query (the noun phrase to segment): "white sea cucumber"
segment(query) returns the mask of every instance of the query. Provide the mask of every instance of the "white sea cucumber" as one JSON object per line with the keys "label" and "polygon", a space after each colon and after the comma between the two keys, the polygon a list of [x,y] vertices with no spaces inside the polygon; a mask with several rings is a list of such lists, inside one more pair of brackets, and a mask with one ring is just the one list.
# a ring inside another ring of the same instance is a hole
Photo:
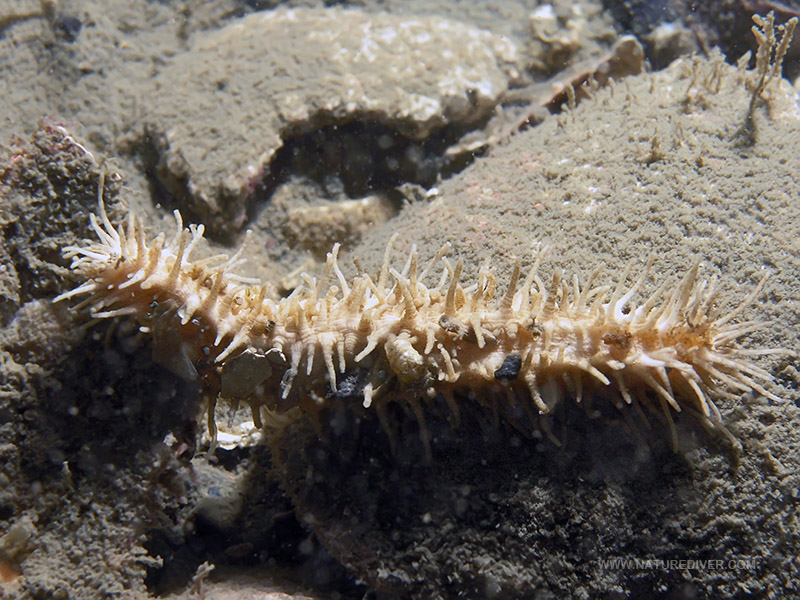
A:
{"label": "white sea cucumber", "polygon": [[[765,279],[732,311],[721,315],[716,305],[718,288],[713,281],[699,281],[697,261],[675,287],[665,282],[640,304],[631,302],[647,278],[652,259],[632,286],[626,286],[633,264],[626,267],[616,286],[596,285],[597,271],[583,284],[576,275],[569,283],[557,271],[548,286],[536,275],[542,252],[523,281],[517,261],[503,296],[496,296],[497,283],[493,273],[482,269],[475,284],[465,289],[459,282],[463,263],[450,264],[444,248],[421,273],[413,250],[401,273],[391,267],[391,241],[377,281],[362,272],[348,282],[337,264],[338,244],[333,247],[320,280],[303,273],[303,284],[285,299],[272,298],[269,287],[234,275],[240,253],[193,261],[190,254],[203,237],[203,225],[185,228],[176,210],[177,232],[169,241],[163,233],[148,242],[141,222],[130,212],[126,223],[113,227],[100,201],[99,216],[90,218],[98,239],[65,249],[74,269],[86,282],[55,300],[89,295],[79,306],[89,306],[94,319],[133,317],[153,338],[156,359],[187,379],[199,379],[212,401],[219,396],[251,404],[258,425],[262,408],[276,414],[297,409],[313,418],[328,402],[347,401],[375,409],[385,425],[387,403],[397,401],[415,412],[426,439],[422,401],[443,397],[456,418],[465,399],[528,417],[534,425],[568,396],[581,402],[587,391],[605,390],[624,413],[628,404],[660,409],[672,426],[671,413],[688,409],[706,424],[722,426],[720,414],[712,399],[715,395],[736,398],[750,390],[779,401],[765,386],[773,380],[770,373],[751,362],[752,357],[782,350],[739,348],[737,340],[767,325],[761,321],[736,322],[744,310],[760,295]],[[445,265],[439,284],[429,287],[423,281],[438,263]]]}

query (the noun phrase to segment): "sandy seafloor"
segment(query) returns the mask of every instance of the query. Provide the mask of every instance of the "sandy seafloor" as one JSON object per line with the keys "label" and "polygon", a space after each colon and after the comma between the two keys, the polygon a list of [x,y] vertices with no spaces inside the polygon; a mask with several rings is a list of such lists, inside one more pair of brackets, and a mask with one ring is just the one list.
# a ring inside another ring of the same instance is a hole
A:
{"label": "sandy seafloor", "polygon": [[[734,308],[769,270],[767,286],[745,316],[771,323],[742,344],[800,352],[800,99],[789,81],[772,81],[756,105],[752,144],[740,140],[753,74],[712,57],[682,57],[666,69],[629,75],[552,116],[543,106],[554,94],[551,78],[562,81],[598,71],[620,36],[611,17],[593,2],[370,2],[327,10],[322,2],[287,2],[299,10],[259,21],[273,3],[226,0],[199,2],[0,0],[0,294],[0,598],[500,598],[787,598],[799,596],[800,374],[795,357],[771,355],[756,360],[776,378],[770,388],[780,403],[751,394],[715,400],[736,443],[684,416],[677,418],[678,451],[672,451],[664,422],[653,419],[644,444],[623,425],[569,410],[562,420],[563,448],[519,435],[478,415],[456,430],[432,413],[429,422],[434,460],[426,463],[413,418],[404,426],[395,457],[375,419],[340,423],[333,437],[322,443],[308,422],[297,421],[269,446],[239,434],[248,416],[241,411],[216,454],[207,455],[197,391],[154,361],[149,343],[130,323],[80,330],[86,316],[48,300],[76,284],[59,249],[86,236],[101,179],[106,203],[119,213],[118,202],[142,214],[152,233],[172,230],[171,209],[206,224],[212,247],[233,249],[249,227],[248,272],[289,292],[303,269],[316,274],[331,243],[343,242],[342,268],[354,275],[353,257],[370,273],[379,269],[388,237],[398,232],[398,257],[416,245],[423,262],[449,241],[468,281],[485,262],[496,269],[501,287],[516,256],[526,264],[537,242],[553,245],[542,276],[557,268],[584,276],[602,264],[611,283],[629,261],[656,257],[647,290],[678,278],[699,257],[704,275],[720,278],[723,307]],[[535,126],[516,131],[527,115]]]}

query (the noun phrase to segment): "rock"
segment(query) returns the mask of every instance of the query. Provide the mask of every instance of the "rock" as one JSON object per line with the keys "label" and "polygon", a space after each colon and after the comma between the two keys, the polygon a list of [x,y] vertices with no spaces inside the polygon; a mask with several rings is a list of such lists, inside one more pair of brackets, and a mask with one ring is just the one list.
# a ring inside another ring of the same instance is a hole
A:
{"label": "rock", "polygon": [[324,260],[326,255],[337,242],[348,248],[356,244],[370,228],[386,221],[394,215],[395,210],[388,198],[378,195],[372,195],[359,199],[346,200],[338,202],[321,201],[315,205],[294,208],[289,213],[283,229],[285,236],[299,247],[311,250],[318,259]]}
{"label": "rock", "polygon": [[14,138],[9,150],[0,157],[0,230],[4,247],[0,254],[0,290],[9,292],[0,303],[0,315],[7,315],[4,321],[22,304],[31,300],[51,297],[64,290],[65,281],[71,281],[68,259],[61,256],[61,249],[77,242],[81,237],[90,235],[89,213],[97,207],[98,189],[102,180],[104,200],[111,211],[114,206],[123,180],[111,161],[104,166],[100,165],[83,140],[79,140],[62,122],[52,119],[42,119],[36,131],[28,139]]}
{"label": "rock", "polygon": [[[612,588],[623,598],[657,589],[684,590],[713,589],[719,597],[734,597],[741,586],[785,596],[785,567],[792,564],[800,539],[789,496],[798,486],[798,394],[793,359],[763,355],[758,364],[777,377],[771,390],[785,401],[780,403],[739,395],[716,399],[725,425],[745,448],[738,460],[724,441],[695,426],[682,414],[676,421],[680,441],[678,453],[670,450],[666,423],[648,411],[647,442],[639,442],[625,423],[625,413],[601,415],[602,402],[592,400],[588,411],[566,402],[562,426],[552,428],[563,446],[494,425],[492,411],[471,410],[472,399],[460,398],[461,426],[450,428],[442,398],[426,401],[425,420],[433,459],[426,463],[416,417],[390,404],[388,434],[376,418],[337,419],[323,443],[311,423],[296,422],[272,442],[276,470],[303,519],[335,557],[382,593],[427,598],[478,597],[602,597]],[[388,237],[398,232],[395,257],[403,257],[416,244],[422,265],[446,242],[452,242],[451,264],[463,258],[465,286],[489,260],[505,282],[515,255],[525,261],[538,241],[549,242],[554,249],[540,271],[545,282],[555,267],[585,276],[602,265],[612,286],[628,261],[656,255],[656,269],[643,295],[702,257],[703,277],[719,277],[721,312],[741,302],[769,268],[767,288],[739,318],[774,322],[768,332],[741,340],[747,348],[782,347],[797,352],[800,315],[796,300],[799,183],[800,123],[795,90],[784,80],[773,80],[755,112],[756,134],[752,147],[735,144],[752,94],[744,83],[758,74],[726,65],[718,55],[711,60],[683,59],[662,72],[636,75],[601,90],[575,108],[518,135],[440,186],[435,197],[408,205],[396,218],[368,232],[353,253],[366,273],[378,272]],[[644,570],[613,569],[606,560],[665,560],[678,556],[722,559],[721,567],[708,570],[660,567]],[[426,281],[437,281],[438,268]]]}
{"label": "rock", "polygon": [[215,233],[235,233],[246,218],[247,201],[268,171],[270,162],[285,139],[327,125],[363,119],[385,123],[413,139],[421,139],[450,122],[472,123],[490,112],[517,74],[517,48],[508,38],[444,18],[370,14],[358,10],[297,8],[252,14],[216,32],[197,36],[190,50],[175,57],[156,78],[155,89],[148,99],[146,131],[157,155],[156,175],[168,190],[180,198]]}

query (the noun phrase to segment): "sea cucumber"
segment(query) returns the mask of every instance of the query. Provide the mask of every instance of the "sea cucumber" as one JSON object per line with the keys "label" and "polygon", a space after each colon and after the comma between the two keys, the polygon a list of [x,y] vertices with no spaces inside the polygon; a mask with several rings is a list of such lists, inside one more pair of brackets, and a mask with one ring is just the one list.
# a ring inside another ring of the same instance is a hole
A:
{"label": "sea cucumber", "polygon": [[[415,413],[427,445],[422,401],[443,398],[457,420],[463,401],[487,405],[512,420],[528,419],[536,428],[567,396],[581,403],[589,391],[603,391],[623,413],[627,404],[657,409],[669,422],[675,444],[672,412],[690,411],[708,425],[724,427],[713,398],[754,391],[776,401],[780,399],[764,387],[773,376],[750,360],[754,356],[782,352],[776,349],[743,349],[735,342],[766,325],[763,321],[736,322],[739,316],[761,293],[766,277],[730,312],[719,314],[715,281],[698,280],[698,260],[675,286],[665,281],[639,305],[631,302],[648,277],[652,258],[631,287],[626,284],[634,265],[628,264],[615,286],[597,285],[599,270],[582,284],[577,276],[567,282],[558,269],[547,286],[536,273],[544,252],[540,252],[524,281],[517,260],[504,293],[499,296],[495,275],[483,268],[472,287],[461,286],[462,263],[451,264],[444,247],[423,271],[413,250],[400,273],[391,266],[391,240],[377,281],[361,271],[348,282],[337,263],[338,245],[333,247],[320,280],[303,273],[303,284],[286,298],[272,298],[269,286],[234,275],[241,252],[193,261],[190,256],[204,234],[202,225],[185,228],[176,210],[177,232],[169,241],[163,233],[148,242],[142,225],[131,211],[126,222],[114,228],[100,200],[98,215],[90,218],[98,239],[64,249],[84,283],[54,300],[89,295],[76,308],[89,306],[94,319],[134,317],[144,332],[152,333],[155,358],[185,378],[199,381],[213,403],[219,397],[248,403],[254,410],[254,421],[260,425],[262,410],[279,414],[295,409],[313,419],[325,405],[342,402],[374,409],[385,426],[388,402],[398,402]],[[429,286],[423,281],[440,262],[444,266],[438,284]]]}

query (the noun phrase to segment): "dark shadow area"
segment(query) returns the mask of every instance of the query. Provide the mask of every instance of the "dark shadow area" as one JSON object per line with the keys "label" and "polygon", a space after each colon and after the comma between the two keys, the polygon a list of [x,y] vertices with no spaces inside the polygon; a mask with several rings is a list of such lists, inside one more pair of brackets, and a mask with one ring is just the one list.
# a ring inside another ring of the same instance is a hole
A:
{"label": "dark shadow area", "polygon": [[[248,218],[252,219],[260,205],[268,201],[277,187],[291,178],[305,178],[315,183],[332,198],[339,197],[359,198],[378,192],[390,192],[404,184],[413,184],[428,188],[466,168],[480,153],[461,153],[451,157],[445,152],[467,132],[481,127],[485,121],[468,125],[452,124],[434,131],[424,139],[414,139],[382,121],[365,115],[358,120],[330,124],[331,118],[317,117],[325,124],[308,132],[284,134],[284,144],[275,154],[259,184],[254,187],[247,200]],[[149,182],[152,201],[171,209],[179,206],[187,219],[203,222],[203,218],[190,210],[194,203],[186,198],[189,180],[165,182],[159,166],[162,157],[149,136],[145,136],[135,151],[139,153]],[[205,220],[209,237],[221,242],[229,242],[231,232],[220,230]]]}
{"label": "dark shadow area", "polygon": [[[382,593],[431,598],[492,596],[513,598],[540,597],[536,593],[567,595],[582,577],[580,573],[605,556],[652,555],[667,559],[669,553],[655,535],[643,535],[654,523],[670,517],[670,497],[690,491],[692,471],[682,454],[671,449],[669,430],[655,418],[647,419],[652,427],[645,444],[621,421],[619,411],[600,398],[589,412],[568,399],[550,427],[554,435],[564,434],[559,448],[538,430],[508,423],[490,408],[473,408],[467,399],[461,399],[462,419],[459,427],[451,427],[445,402],[439,398],[424,411],[433,459],[428,460],[417,419],[397,404],[389,404],[390,436],[372,412],[362,415],[349,410],[334,411],[322,421],[328,423],[324,442],[309,423],[300,420],[274,440],[276,466],[299,513],[311,515],[312,528],[335,557]],[[645,573],[611,573],[608,584],[634,589],[638,577],[644,578],[641,589],[658,589],[658,577],[668,577],[679,585],[680,571]],[[696,423],[679,423],[686,443],[696,432]],[[496,568],[491,574],[476,566],[483,561]]]}
{"label": "dark shadow area", "polygon": [[[236,480],[235,488],[212,486],[205,490],[185,528],[186,534],[177,536],[170,528],[156,528],[149,531],[145,545],[150,555],[163,561],[160,566],[149,568],[145,582],[151,593],[161,596],[187,589],[200,565],[208,561],[218,570],[265,567],[281,570],[290,569],[297,583],[307,588],[325,593],[338,593],[340,598],[362,598],[365,591],[302,525],[296,517],[290,501],[283,493],[274,475],[268,449],[262,446],[230,450],[218,449],[210,462],[216,463]],[[231,513],[228,507],[236,507]]]}

